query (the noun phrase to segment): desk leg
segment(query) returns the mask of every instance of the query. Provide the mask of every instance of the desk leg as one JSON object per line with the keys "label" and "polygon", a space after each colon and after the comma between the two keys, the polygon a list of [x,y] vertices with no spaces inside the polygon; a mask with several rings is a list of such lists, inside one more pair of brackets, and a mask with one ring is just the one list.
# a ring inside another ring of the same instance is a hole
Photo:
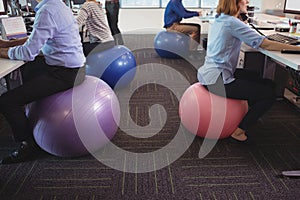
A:
{"label": "desk leg", "polygon": [[266,56],[263,77],[266,78],[273,80],[275,82],[276,86],[275,91],[276,89],[276,94],[277,98],[283,98],[284,96],[285,86],[286,88],[288,77],[288,73],[285,65],[282,64]]}
{"label": "desk leg", "polygon": [[22,84],[22,76],[21,71],[22,70],[18,69],[9,74],[4,77],[5,78],[7,90],[10,90],[19,86]]}

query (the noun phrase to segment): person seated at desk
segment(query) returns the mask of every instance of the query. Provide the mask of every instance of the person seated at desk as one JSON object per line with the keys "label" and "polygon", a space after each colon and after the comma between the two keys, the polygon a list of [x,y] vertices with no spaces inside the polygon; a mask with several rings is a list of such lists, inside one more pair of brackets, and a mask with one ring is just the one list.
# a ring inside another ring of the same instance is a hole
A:
{"label": "person seated at desk", "polygon": [[[97,2],[95,1],[97,0],[87,0],[82,6],[79,11],[78,17],[77,18],[77,22],[79,26],[82,26],[84,23],[86,27],[86,34],[88,34],[88,40],[87,42],[83,41],[83,48],[85,56],[87,56],[97,45],[101,45],[105,48],[103,49],[112,48],[114,45],[114,39],[112,35],[109,27],[106,20],[106,16],[102,7],[101,3]],[[83,36],[84,40],[85,36]]]}
{"label": "person seated at desk", "polygon": [[181,23],[182,19],[185,18],[190,18],[196,16],[201,16],[201,12],[191,11],[187,10],[183,5],[181,0],[170,0],[168,3],[164,13],[164,29],[165,27],[167,31],[175,31],[183,33],[190,36],[195,42],[191,42],[190,50],[192,51],[196,51],[198,46],[200,43],[200,33],[201,27],[199,24],[189,23]]}
{"label": "person seated at desk", "polygon": [[[21,60],[28,61],[21,69],[23,77],[23,84],[18,87],[8,91],[0,96],[0,113],[4,115],[11,127],[15,141],[20,143],[20,147],[1,160],[2,164],[16,163],[34,159],[38,150],[33,137],[33,131],[30,126],[24,110],[25,105],[48,96],[71,88],[82,83],[85,78],[85,60],[78,30],[78,26],[70,8],[65,5],[62,0],[38,0],[39,2],[35,9],[36,15],[32,32],[28,38],[24,38],[8,41],[4,40],[0,40],[0,57],[15,60]],[[38,56],[41,50],[44,56]]]}
{"label": "person seated at desk", "polygon": [[217,9],[217,16],[211,28],[208,37],[208,43],[207,52],[204,65],[198,69],[198,80],[203,85],[211,92],[221,96],[234,99],[244,100],[248,100],[249,109],[236,130],[232,132],[230,140],[239,143],[245,143],[249,141],[246,132],[262,115],[270,109],[276,98],[273,81],[269,80],[263,79],[244,70],[236,70],[242,41],[253,48],[261,48],[272,51],[279,51],[283,49],[300,49],[300,47],[285,44],[269,40],[252,29],[239,18],[240,13],[246,13],[249,0],[220,0]]}

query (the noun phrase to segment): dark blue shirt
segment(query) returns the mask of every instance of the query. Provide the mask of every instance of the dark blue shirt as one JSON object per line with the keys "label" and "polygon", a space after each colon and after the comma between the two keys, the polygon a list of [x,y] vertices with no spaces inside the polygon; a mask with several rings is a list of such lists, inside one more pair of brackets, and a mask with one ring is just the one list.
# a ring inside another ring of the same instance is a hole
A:
{"label": "dark blue shirt", "polygon": [[176,22],[180,22],[182,19],[183,18],[190,18],[195,16],[199,16],[198,12],[193,11],[189,11],[185,9],[182,3],[182,0],[170,0],[168,4],[167,5],[164,15],[164,28],[168,28],[168,27],[172,26],[172,24]]}

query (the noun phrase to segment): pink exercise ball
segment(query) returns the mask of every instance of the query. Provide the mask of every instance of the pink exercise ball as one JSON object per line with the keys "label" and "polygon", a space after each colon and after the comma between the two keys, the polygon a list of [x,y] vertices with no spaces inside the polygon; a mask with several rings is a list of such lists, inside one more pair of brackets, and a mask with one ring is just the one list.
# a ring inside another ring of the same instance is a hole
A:
{"label": "pink exercise ball", "polygon": [[179,108],[179,113],[181,120],[182,124],[191,132],[203,138],[214,139],[219,139],[229,137],[234,130],[236,129],[248,110],[248,106],[247,101],[226,98],[213,94],[208,91],[199,83],[195,83],[188,88],[183,95],[180,101]]}

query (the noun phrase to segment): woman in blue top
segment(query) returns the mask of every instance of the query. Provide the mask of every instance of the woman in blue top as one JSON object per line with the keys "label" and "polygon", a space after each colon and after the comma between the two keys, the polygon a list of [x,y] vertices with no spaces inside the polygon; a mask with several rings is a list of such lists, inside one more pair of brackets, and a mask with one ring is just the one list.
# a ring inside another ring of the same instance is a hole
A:
{"label": "woman in blue top", "polygon": [[211,92],[229,98],[246,100],[248,101],[249,109],[236,130],[231,135],[232,139],[239,142],[247,142],[247,136],[245,131],[259,119],[272,105],[276,98],[274,89],[274,85],[271,80],[261,79],[257,76],[252,76],[248,73],[246,74],[244,70],[240,70],[236,71],[236,67],[238,62],[239,54],[242,42],[254,48],[263,48],[269,50],[294,49],[300,49],[300,47],[285,44],[269,40],[263,36],[260,35],[239,19],[240,13],[246,13],[249,2],[248,0],[219,0],[217,11],[218,16],[216,18],[211,28],[208,40],[207,54],[204,65],[198,69],[198,80],[203,85]]}
{"label": "woman in blue top", "polygon": [[[84,65],[85,61],[77,23],[70,8],[65,5],[62,0],[38,0],[39,4],[35,8],[36,14],[32,32],[28,38],[24,38],[8,41],[4,40],[0,40],[0,57],[5,58],[28,61],[21,69],[24,83],[20,86],[7,92],[0,96],[0,113],[4,115],[12,129],[15,141],[20,142],[20,147],[7,156],[2,159],[1,164],[7,164],[25,161],[33,158],[36,154],[36,149],[32,131],[24,111],[25,105],[58,92],[71,88],[75,85],[81,84],[85,77],[85,70]],[[44,56],[37,56],[42,52]]]}
{"label": "woman in blue top", "polygon": [[190,11],[185,9],[182,3],[182,0],[170,0],[165,10],[164,17],[164,29],[165,27],[167,31],[176,31],[189,35],[192,39],[196,41],[197,42],[192,42],[191,45],[190,50],[197,50],[197,47],[200,43],[200,32],[201,28],[199,24],[187,23],[181,23],[182,19],[185,18],[190,18],[196,16],[200,16],[201,12]]}

